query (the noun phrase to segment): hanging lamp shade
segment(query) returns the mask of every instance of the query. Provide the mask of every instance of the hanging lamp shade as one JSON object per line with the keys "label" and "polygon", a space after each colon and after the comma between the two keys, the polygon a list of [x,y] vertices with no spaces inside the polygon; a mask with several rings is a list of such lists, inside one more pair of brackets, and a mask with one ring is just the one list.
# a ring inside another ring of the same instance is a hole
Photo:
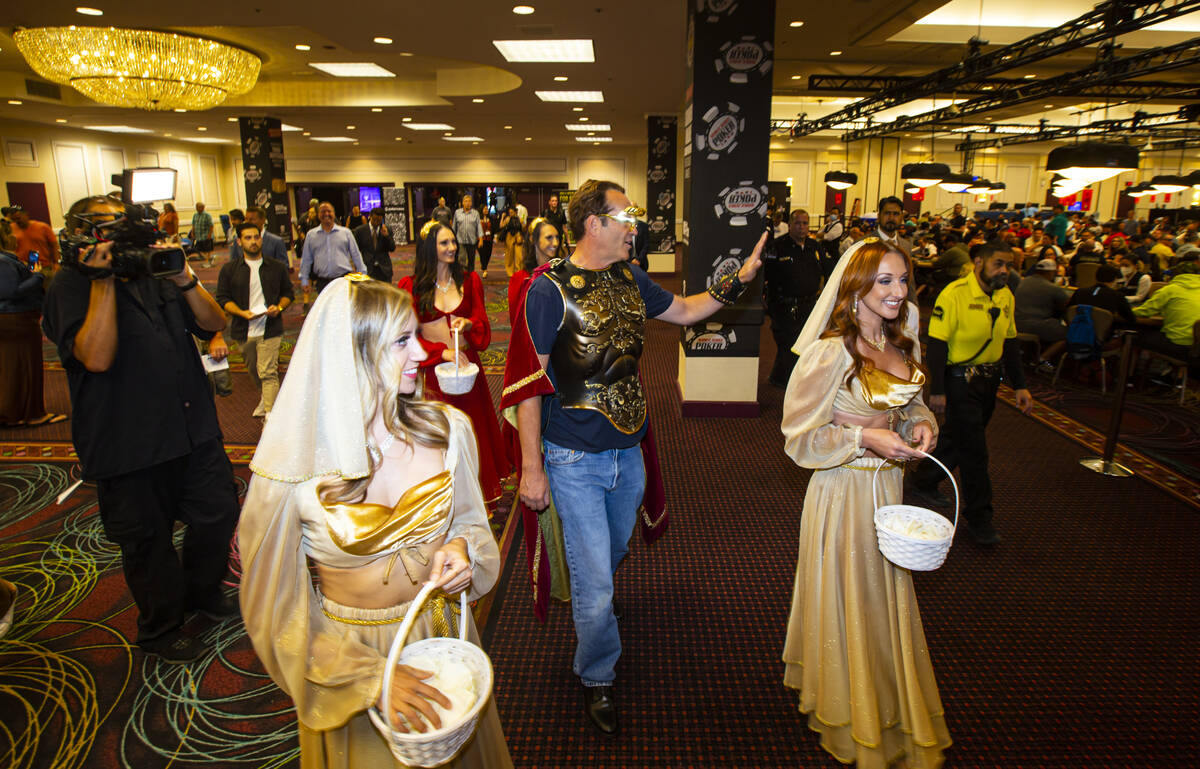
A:
{"label": "hanging lamp shade", "polygon": [[1085,185],[1104,180],[1126,171],[1135,171],[1138,167],[1138,149],[1132,145],[1104,142],[1082,142],[1075,144],[1056,148],[1048,154],[1046,170],[1056,172],[1068,178],[1080,180]]}
{"label": "hanging lamp shade", "polygon": [[947,192],[956,193],[964,192],[971,186],[974,181],[974,177],[968,174],[960,173],[949,173],[937,185]]}
{"label": "hanging lamp shade", "polygon": [[981,178],[975,180],[967,187],[965,191],[970,194],[977,195],[987,193],[991,186],[990,180],[985,179],[981,177]]}
{"label": "hanging lamp shade", "polygon": [[993,195],[998,194],[1006,189],[1006,183],[1002,182],[992,182],[989,186],[986,194]]}
{"label": "hanging lamp shade", "polygon": [[904,192],[911,195],[914,195],[922,191],[923,188],[907,183],[904,188]]}
{"label": "hanging lamp shade", "polygon": [[1190,180],[1186,177],[1179,175],[1161,174],[1153,177],[1149,183],[1155,193],[1173,193],[1182,191],[1193,185]]}
{"label": "hanging lamp shade", "polygon": [[1148,183],[1142,182],[1126,188],[1123,192],[1127,195],[1134,198],[1139,198],[1154,193],[1155,191]]}
{"label": "hanging lamp shade", "polygon": [[1192,172],[1185,177],[1193,188],[1200,189],[1200,169]]}
{"label": "hanging lamp shade", "polygon": [[828,171],[824,176],[824,181],[826,185],[834,189],[846,189],[852,186],[858,182],[858,175],[847,171],[836,171]]}
{"label": "hanging lamp shade", "polygon": [[922,188],[928,187],[938,183],[951,173],[949,166],[943,163],[931,162],[927,163],[914,163],[903,165],[901,172],[901,176],[913,185]]}

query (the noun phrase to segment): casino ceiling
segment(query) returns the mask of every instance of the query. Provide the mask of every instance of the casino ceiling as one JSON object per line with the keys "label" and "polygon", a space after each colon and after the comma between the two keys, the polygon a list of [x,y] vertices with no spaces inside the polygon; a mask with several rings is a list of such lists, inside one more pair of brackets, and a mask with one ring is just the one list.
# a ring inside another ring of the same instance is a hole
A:
{"label": "casino ceiling", "polygon": [[[45,0],[6,4],[0,16],[0,117],[49,125],[126,127],[185,140],[236,144],[236,116],[271,114],[296,130],[288,150],[315,155],[322,139],[338,139],[369,157],[411,146],[442,150],[454,139],[464,153],[485,153],[490,146],[574,146],[599,140],[634,147],[645,143],[645,115],[679,112],[685,97],[686,1],[682,0],[528,0],[533,13],[515,13],[513,0],[360,4],[213,0],[203,4],[120,0]],[[967,136],[984,142],[1042,130],[1035,138],[1067,138],[1097,123],[1113,134],[1137,132],[1166,140],[1196,142],[1196,114],[1187,108],[1200,102],[1200,1],[1090,3],[1071,0],[780,1],[776,3],[773,119],[777,136],[803,142],[895,136]],[[156,112],[97,105],[69,86],[51,87],[30,68],[13,38],[19,28],[73,25],[156,29],[210,38],[250,51],[262,59],[261,75],[251,90],[204,111]],[[526,62],[508,60],[494,40],[591,40],[594,62]],[[338,77],[312,65],[349,62],[372,64],[387,71],[387,77]],[[600,91],[603,101],[543,101],[538,91]],[[76,12],[81,1],[103,13],[99,16]],[[445,124],[453,129],[411,130],[420,124]],[[720,6],[731,0],[702,0]]]}

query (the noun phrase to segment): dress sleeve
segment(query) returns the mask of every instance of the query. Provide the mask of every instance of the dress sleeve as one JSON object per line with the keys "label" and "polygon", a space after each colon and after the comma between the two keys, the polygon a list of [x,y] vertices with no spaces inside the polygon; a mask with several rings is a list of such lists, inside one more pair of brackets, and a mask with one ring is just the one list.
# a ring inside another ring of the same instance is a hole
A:
{"label": "dress sleeve", "polygon": [[255,475],[249,486],[238,529],[238,542],[243,572],[240,587],[240,600],[245,629],[271,679],[293,698],[299,720],[312,730],[334,729],[373,705],[379,697],[386,657],[362,642],[356,630],[337,625],[323,614],[308,571],[302,545],[295,484],[274,481]]}
{"label": "dress sleeve", "polygon": [[[916,424],[922,421],[930,423],[935,439],[939,433],[939,426],[936,417],[924,402],[924,392],[922,391],[916,394],[906,407],[902,411],[902,420],[898,431],[902,438],[912,441],[912,431]],[[921,362],[921,347],[918,339],[916,340],[917,333],[915,327],[908,331],[915,341],[912,357],[914,361]],[[915,317],[915,313],[911,313],[912,307],[909,313]]]}
{"label": "dress sleeve", "polygon": [[459,537],[466,541],[472,568],[472,581],[468,593],[468,600],[475,600],[491,591],[497,581],[500,565],[499,548],[487,520],[486,508],[478,478],[479,463],[476,440],[469,417],[457,409],[447,408],[451,429],[448,457],[453,464],[451,468],[454,489],[452,520],[446,536],[447,541]]}
{"label": "dress sleeve", "polygon": [[484,350],[490,345],[491,329],[485,303],[482,282],[478,274],[473,271],[468,274],[467,279],[464,283],[464,291],[468,296],[463,298],[469,302],[470,314],[467,316],[472,323],[471,329],[466,333],[463,341],[472,349],[478,351]]}
{"label": "dress sleeve", "polygon": [[785,451],[799,466],[816,469],[836,467],[863,455],[865,450],[861,444],[862,427],[857,425],[833,425],[833,402],[848,369],[845,349],[840,339],[834,337],[821,340],[800,356],[789,380],[784,399],[782,430],[785,437]]}

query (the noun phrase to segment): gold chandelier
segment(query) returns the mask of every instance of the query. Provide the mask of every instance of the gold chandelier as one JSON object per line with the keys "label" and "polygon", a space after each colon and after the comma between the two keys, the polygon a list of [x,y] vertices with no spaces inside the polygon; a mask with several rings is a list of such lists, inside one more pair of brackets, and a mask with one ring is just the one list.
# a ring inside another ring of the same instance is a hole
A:
{"label": "gold chandelier", "polygon": [[72,26],[66,27],[29,28],[16,31],[14,37],[20,51],[36,73],[53,82],[72,86],[94,101],[115,106],[159,111],[180,109],[205,110],[221,104],[228,96],[246,93],[256,84],[262,61],[252,53],[213,40],[174,33],[135,29]]}

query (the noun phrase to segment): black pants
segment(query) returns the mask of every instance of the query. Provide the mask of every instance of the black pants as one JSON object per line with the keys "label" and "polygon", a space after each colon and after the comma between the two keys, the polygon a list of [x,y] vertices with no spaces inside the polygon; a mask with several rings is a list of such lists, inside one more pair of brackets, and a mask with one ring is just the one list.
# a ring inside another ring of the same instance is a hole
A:
{"label": "black pants", "polygon": [[[1000,380],[1000,376],[976,376],[969,382],[964,377],[947,374],[945,379],[946,395],[946,417],[933,455],[953,471],[956,467],[961,471],[962,515],[972,527],[990,524],[993,517],[992,490],[988,469],[989,460],[986,439],[986,427],[994,411],[996,395]],[[919,489],[932,490],[946,475],[934,462],[926,460],[918,464],[912,479]]]}
{"label": "black pants", "polygon": [[785,386],[797,361],[797,356],[791,350],[816,302],[817,296],[789,300],[769,304],[767,312],[771,319],[771,329],[777,350],[775,359],[769,377],[771,383],[780,386]]}
{"label": "black pants", "polygon": [[477,246],[473,241],[472,243],[458,243],[460,253],[459,256],[460,261],[464,263],[465,268],[468,273],[475,271],[475,261]]}
{"label": "black pants", "polygon": [[483,243],[478,250],[480,267],[485,272],[488,268],[493,250],[494,244],[493,240],[485,239]]}
{"label": "black pants", "polygon": [[[138,643],[155,640],[181,627],[187,610],[208,605],[220,597],[220,584],[227,571],[232,537],[240,513],[232,469],[220,439],[214,439],[194,448],[190,454],[164,463],[97,482],[100,515],[106,537],[120,547],[125,579],[138,609]],[[176,520],[186,524],[181,553],[177,553],[172,539]]]}

